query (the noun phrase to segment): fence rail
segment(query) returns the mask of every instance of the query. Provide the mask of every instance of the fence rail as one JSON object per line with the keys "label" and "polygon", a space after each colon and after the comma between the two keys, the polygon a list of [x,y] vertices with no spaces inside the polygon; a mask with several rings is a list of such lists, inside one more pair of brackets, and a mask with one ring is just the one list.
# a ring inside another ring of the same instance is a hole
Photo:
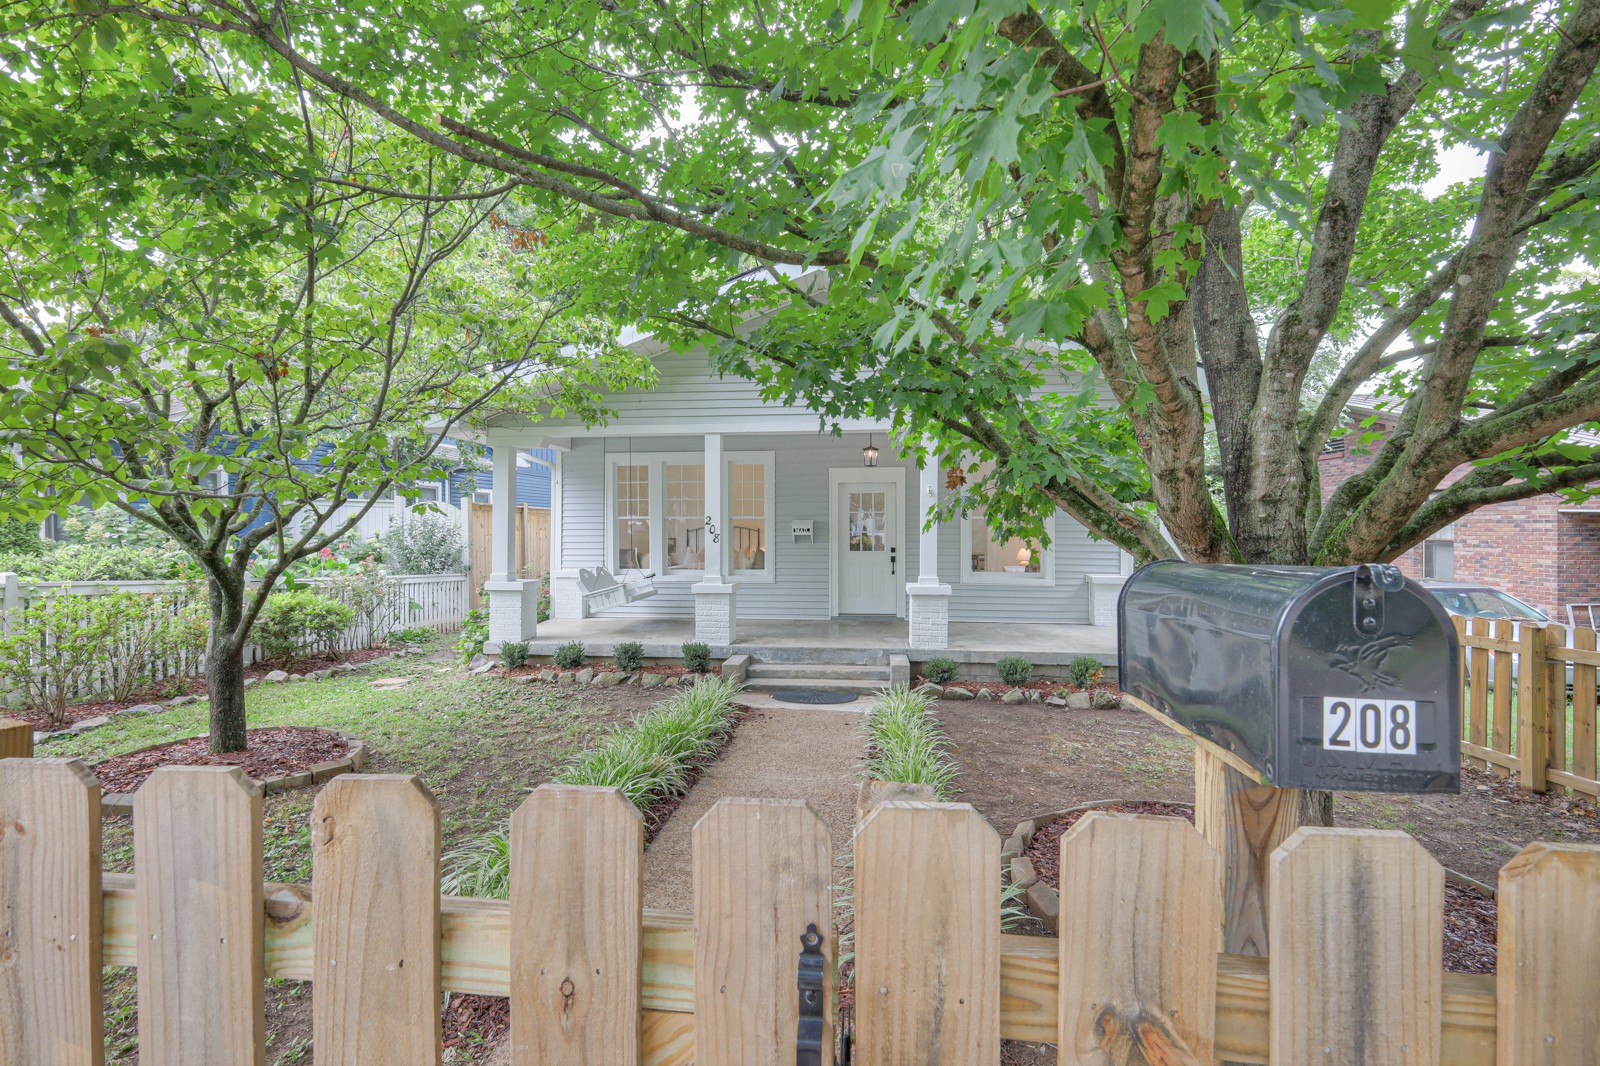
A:
{"label": "fence rail", "polygon": [[[831,839],[819,816],[804,802],[724,800],[693,829],[693,914],[642,910],[642,819],[617,790],[542,785],[512,820],[510,902],[439,897],[439,810],[419,779],[397,775],[336,778],[314,800],[312,888],[262,884],[261,794],[237,768],[162,768],[136,796],[135,877],[101,874],[99,789],[76,761],[4,759],[0,771],[0,914],[7,915],[6,964],[0,967],[0,1066],[100,1061],[102,965],[137,967],[141,1062],[259,1062],[264,1042],[262,975],[312,981],[313,1041],[319,1063],[438,1064],[441,989],[510,996],[512,1062],[671,1066],[787,1066],[796,1060],[800,937],[810,922],[824,932],[824,1048],[835,1016]],[[1063,837],[1060,938],[1002,936],[998,836],[969,805],[889,802],[870,814],[855,836],[855,1062],[998,1066],[1001,1038],[1059,1042],[1061,1063],[1390,1062],[1469,1065],[1589,1061],[1600,1035],[1589,992],[1600,978],[1600,847],[1530,844],[1500,872],[1499,979],[1442,973],[1443,869],[1403,832],[1301,829],[1271,855],[1270,957],[1219,955],[1221,858],[1185,821],[1094,813]]]}
{"label": "fence rail", "polygon": [[[365,617],[359,617],[338,639],[334,651],[348,651],[368,647],[385,637],[393,628],[424,627],[441,633],[459,631],[467,608],[467,576],[463,574],[438,575],[394,575],[387,579],[385,604]],[[60,595],[96,597],[127,593],[164,600],[168,616],[178,614],[190,601],[194,587],[182,581],[117,581],[41,582],[20,580],[15,574],[0,574],[0,631],[9,631],[11,617],[39,598]],[[173,678],[191,677],[204,667],[199,656],[163,656],[147,661],[142,676],[153,686]],[[83,679],[73,697],[93,698],[109,687],[110,676],[105,670]],[[259,649],[252,645],[245,649],[246,666],[260,659]],[[46,648],[65,635],[47,632],[42,640]],[[150,616],[145,623],[152,630],[165,619]],[[329,588],[335,598],[347,598],[336,588]],[[328,584],[312,578],[312,587]]]}

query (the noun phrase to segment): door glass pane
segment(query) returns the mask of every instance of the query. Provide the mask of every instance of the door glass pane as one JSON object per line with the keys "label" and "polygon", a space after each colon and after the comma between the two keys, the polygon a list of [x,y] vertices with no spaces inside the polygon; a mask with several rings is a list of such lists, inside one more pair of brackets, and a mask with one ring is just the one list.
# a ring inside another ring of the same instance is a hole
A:
{"label": "door glass pane", "polygon": [[619,465],[615,468],[616,546],[615,568],[619,570],[649,569],[651,565],[650,552],[649,487],[648,466],[641,465]]}
{"label": "door glass pane", "polygon": [[671,571],[682,570],[698,571],[704,569],[705,521],[704,464],[665,464],[666,544],[667,569]]}
{"label": "door glass pane", "polygon": [[885,550],[885,507],[886,493],[880,492],[849,492],[848,497],[848,511],[849,529],[848,550],[852,552],[881,552]]}

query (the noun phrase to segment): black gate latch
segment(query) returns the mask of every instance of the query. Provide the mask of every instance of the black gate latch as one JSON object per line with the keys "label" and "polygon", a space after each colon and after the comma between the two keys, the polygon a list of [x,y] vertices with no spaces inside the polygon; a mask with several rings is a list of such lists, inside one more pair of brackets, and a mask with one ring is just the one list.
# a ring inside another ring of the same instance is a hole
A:
{"label": "black gate latch", "polygon": [[820,950],[822,938],[814,923],[808,923],[807,931],[801,936],[803,948],[800,955],[798,971],[799,1009],[796,1066],[822,1066],[824,1019],[824,1004],[823,997],[825,957]]}

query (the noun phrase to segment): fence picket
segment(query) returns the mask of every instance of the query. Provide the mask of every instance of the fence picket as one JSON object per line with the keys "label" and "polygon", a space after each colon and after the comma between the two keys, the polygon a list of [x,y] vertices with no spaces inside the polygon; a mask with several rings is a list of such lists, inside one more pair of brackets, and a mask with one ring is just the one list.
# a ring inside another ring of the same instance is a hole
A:
{"label": "fence picket", "polygon": [[640,814],[616,788],[541,785],[513,815],[511,826],[511,978],[513,1066],[607,1066],[636,1063],[639,1057],[643,826]]}
{"label": "fence picket", "polygon": [[171,767],[156,770],[135,794],[134,845],[138,876],[136,901],[139,1061],[147,1066],[195,1063],[264,1063],[265,1042],[261,788],[236,767]]}
{"label": "fence picket", "polygon": [[101,825],[100,792],[97,780],[75,759],[0,759],[0,1066],[100,1066],[104,1062],[102,970]]}
{"label": "fence picket", "polygon": [[1545,630],[1546,652],[1551,659],[1547,685],[1547,719],[1549,732],[1547,755],[1548,769],[1563,771],[1570,767],[1568,732],[1570,721],[1564,678],[1566,666],[1562,656],[1570,645],[1567,629],[1560,626],[1551,626]]}
{"label": "fence picket", "polygon": [[1273,855],[1269,880],[1271,953],[1269,957],[1271,1012],[1270,1059],[1276,1063],[1315,1063],[1321,1066],[1427,1066],[1441,1062],[1442,997],[1443,869],[1411,836],[1399,831],[1302,828]]}
{"label": "fence picket", "polygon": [[1551,664],[1548,659],[1547,630],[1541,626],[1523,625],[1520,636],[1517,730],[1517,753],[1520,761],[1519,786],[1526,791],[1546,792],[1546,772],[1551,750],[1552,695],[1565,705],[1564,679],[1559,688],[1550,684]]}
{"label": "fence picket", "polygon": [[[1468,712],[1471,743],[1485,748],[1489,744],[1488,723],[1490,682],[1491,678],[1489,653],[1486,647],[1472,646],[1469,651],[1471,685],[1468,704]],[[1488,637],[1488,620],[1473,618],[1466,621],[1468,635]],[[1480,770],[1488,768],[1488,762],[1481,758],[1472,758],[1470,764]]]}
{"label": "fence picket", "polygon": [[1059,1063],[1098,1066],[1106,1062],[1156,1062],[1178,1066],[1210,1064],[1214,1058],[1218,948],[1222,930],[1222,863],[1216,850],[1185,820],[1121,814],[1092,813],[1080,821],[1061,840]]}
{"label": "fence picket", "polygon": [[313,931],[313,1039],[319,1066],[423,1066],[437,1066],[441,1055],[440,970],[439,820],[436,803],[418,777],[399,775],[366,775],[334,778],[316,797],[312,815],[314,897],[317,911]]}
{"label": "fence picket", "polygon": [[[1572,753],[1569,765],[1572,773],[1580,777],[1591,779],[1597,778],[1596,712],[1597,706],[1597,671],[1592,664],[1577,661],[1573,668],[1573,688],[1572,711],[1573,716]],[[1596,650],[1596,630],[1576,627],[1573,631],[1572,648],[1591,652]]]}
{"label": "fence picket", "polygon": [[999,837],[971,805],[891,802],[879,806],[864,822],[855,839],[856,1045],[859,1060],[869,1064],[917,1063],[926,1066],[997,1066],[999,1059]]}
{"label": "fence picket", "polygon": [[1594,1009],[1594,990],[1600,982],[1600,846],[1536,843],[1524,847],[1500,872],[1498,896],[1497,1061],[1522,1066],[1553,1066],[1593,1060],[1600,1043],[1600,1013]]}
{"label": "fence picket", "polygon": [[814,924],[822,937],[825,1016],[820,1046],[831,1049],[835,949],[831,899],[832,851],[828,828],[806,802],[724,798],[700,819],[693,831],[693,877],[695,928],[695,1041],[697,1066],[790,1066],[795,1058],[798,1026],[797,965],[807,924]]}
{"label": "fence picket", "polygon": [[[1494,650],[1492,657],[1492,666],[1494,682],[1492,724],[1492,747],[1500,753],[1512,753],[1512,712],[1515,677],[1512,655],[1503,650]],[[1514,641],[1516,636],[1516,625],[1509,620],[1498,619],[1492,622],[1492,636],[1497,641]],[[1490,773],[1497,778],[1509,777],[1510,769],[1496,762],[1490,766]]]}
{"label": "fence picket", "polygon": [[28,722],[4,718],[0,718],[0,759],[9,758],[31,758],[33,753],[33,726]]}

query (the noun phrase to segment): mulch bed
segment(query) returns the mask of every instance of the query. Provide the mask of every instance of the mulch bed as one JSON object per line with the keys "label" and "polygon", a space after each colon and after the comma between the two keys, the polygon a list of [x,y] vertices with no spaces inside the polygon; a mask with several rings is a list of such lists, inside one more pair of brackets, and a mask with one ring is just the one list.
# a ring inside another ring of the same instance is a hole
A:
{"label": "mulch bed", "polygon": [[[295,660],[264,660],[253,664],[244,671],[247,678],[260,678],[275,670],[301,674],[340,665],[360,665],[393,654],[396,649],[389,647],[372,647],[346,652],[323,654]],[[195,694],[204,694],[204,678],[197,678],[198,685],[194,690]]]}
{"label": "mulch bed", "polygon": [[447,1050],[459,1048],[464,1049],[492,1046],[505,1037],[510,1029],[510,1006],[508,997],[474,994],[450,993],[443,1014],[443,1034],[442,1047]]}
{"label": "mulch bed", "polygon": [[[1497,906],[1495,901],[1471,888],[1447,880],[1445,884],[1443,963],[1446,972],[1482,974],[1494,974],[1496,969]],[[1051,887],[1059,890],[1059,843],[1061,836],[1091,810],[1071,814],[1037,830],[1024,854],[1031,862],[1039,878]],[[1189,807],[1151,801],[1141,801],[1103,806],[1092,810],[1182,817],[1193,823],[1194,811]]]}
{"label": "mulch bed", "polygon": [[[531,663],[513,670],[506,670],[502,667],[497,667],[497,671],[503,676],[513,678],[535,675],[543,671],[548,671],[558,676],[574,675],[585,669],[593,670],[595,674],[610,673],[622,673],[608,660],[602,660],[597,662],[574,668],[563,668],[548,664]],[[689,671],[681,665],[647,665],[632,673],[652,674],[670,677],[688,675]],[[712,676],[708,673],[702,676]]]}
{"label": "mulch bed", "polygon": [[338,759],[349,752],[349,742],[330,730],[292,726],[248,731],[249,747],[246,751],[219,755],[207,753],[207,737],[194,737],[149,749],[112,757],[91,768],[106,793],[130,793],[136,791],[152,771],[164,766],[235,765],[242,767],[249,776],[259,781],[291,775],[307,769],[316,764]]}

